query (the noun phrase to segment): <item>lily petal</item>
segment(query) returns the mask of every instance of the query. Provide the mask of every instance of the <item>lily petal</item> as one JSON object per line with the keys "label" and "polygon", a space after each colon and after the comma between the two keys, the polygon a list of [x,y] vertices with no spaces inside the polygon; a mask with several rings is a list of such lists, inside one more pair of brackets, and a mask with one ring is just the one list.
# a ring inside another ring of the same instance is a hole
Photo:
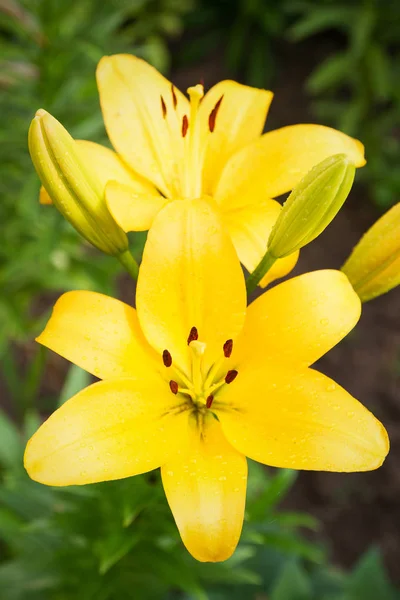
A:
{"label": "lily petal", "polygon": [[106,187],[106,202],[109,210],[115,220],[125,232],[132,231],[146,231],[150,228],[156,215],[169,200],[159,194],[155,195],[137,193],[134,188],[120,183],[116,181],[110,181]]}
{"label": "lily petal", "polygon": [[266,195],[270,197],[276,197],[293,189],[306,173],[314,166],[329,156],[340,153],[346,153],[358,168],[365,164],[364,153],[364,146],[357,140],[329,127],[314,125],[299,124],[282,128],[269,132],[234,155],[225,166],[217,186],[216,195],[221,198],[245,193],[246,189],[256,181],[264,182]]}
{"label": "lily petal", "polygon": [[298,469],[352,472],[376,469],[381,465],[389,450],[388,436],[384,427],[365,407],[332,380],[321,374],[310,369],[300,372],[290,372],[283,368],[269,368],[267,363],[263,368],[241,370],[232,386],[224,386],[218,399],[218,416],[227,439],[238,451],[255,460],[271,466]]}
{"label": "lily petal", "polygon": [[262,132],[269,107],[273,97],[273,92],[242,85],[234,81],[226,80],[218,83],[209,90],[201,102],[199,114],[203,131],[209,131],[209,119],[212,112],[221,98],[222,100],[217,113],[214,130],[208,137],[208,144],[206,152],[203,176],[203,189],[206,194],[213,194],[219,177],[226,162],[233,154],[260,136]]}
{"label": "lily petal", "polygon": [[[252,203],[228,210],[228,202],[221,207],[223,220],[228,230],[240,261],[250,273],[256,268],[267,250],[269,236],[281,210],[281,205],[276,201],[269,199]],[[299,252],[296,252],[286,257],[278,260],[260,282],[259,286],[264,287],[273,281],[286,275],[293,269],[298,260]],[[249,194],[250,198],[254,198],[254,194]]]}
{"label": "lily petal", "polygon": [[191,433],[186,451],[181,453],[180,457],[168,461],[161,469],[163,484],[168,501],[186,548],[197,560],[214,562],[226,560],[233,554],[239,539],[243,522],[246,495],[247,467],[246,458],[235,450],[225,439],[219,422],[210,414],[200,428],[197,423],[191,423]]}
{"label": "lily petal", "polygon": [[217,213],[209,202],[203,199],[177,201],[167,204],[156,217],[147,239],[138,280],[136,301],[139,321],[144,334],[151,345],[160,353],[167,348],[175,362],[188,372],[189,358],[187,340],[192,327],[196,327],[200,341],[207,344],[204,369],[221,356],[223,345],[227,340],[235,338],[243,326],[246,307],[246,296],[244,279],[236,253]]}
{"label": "lily petal", "polygon": [[[158,194],[156,188],[149,182],[132,171],[121,159],[114,151],[100,144],[84,140],[75,140],[82,150],[88,161],[98,178],[102,186],[105,186],[108,181],[115,180],[129,186],[135,193],[150,195]],[[42,185],[40,192],[39,200],[41,204],[52,204],[52,200]]]}
{"label": "lily petal", "polygon": [[178,187],[178,171],[183,155],[183,147],[181,131],[183,115],[189,115],[189,103],[186,97],[176,89],[154,68],[144,61],[134,56],[121,54],[103,57],[98,64],[97,79],[103,116],[108,135],[115,149],[130,166],[136,172],[150,181],[166,196],[170,197]]}
{"label": "lily petal", "polygon": [[102,379],[121,377],[150,376],[158,365],[157,357],[141,332],[135,309],[118,300],[92,291],[70,291],[61,296],[55,305],[50,319],[37,341],[85,370]]}
{"label": "lily petal", "polygon": [[358,321],[361,313],[361,303],[348,280],[340,271],[330,270],[320,270],[295,277],[276,286],[255,300],[248,308],[245,325],[236,345],[236,361],[248,364],[256,362],[276,362],[304,367],[311,365],[338,343],[351,331]]}
{"label": "lily petal", "polygon": [[94,169],[102,185],[105,187],[108,181],[114,180],[131,187],[136,193],[149,194],[157,194],[156,188],[148,181],[130,169],[114,151],[100,144],[84,140],[78,140],[77,142],[87,157],[88,161]]}
{"label": "lily petal", "polygon": [[155,373],[151,378],[131,379],[120,379],[95,383],[77,394],[54,412],[29,441],[25,453],[24,465],[31,478],[42,483],[55,486],[78,485],[123,478],[153,470],[177,453],[180,445],[186,442],[188,413],[174,406],[177,402],[176,397],[172,395],[166,382]]}

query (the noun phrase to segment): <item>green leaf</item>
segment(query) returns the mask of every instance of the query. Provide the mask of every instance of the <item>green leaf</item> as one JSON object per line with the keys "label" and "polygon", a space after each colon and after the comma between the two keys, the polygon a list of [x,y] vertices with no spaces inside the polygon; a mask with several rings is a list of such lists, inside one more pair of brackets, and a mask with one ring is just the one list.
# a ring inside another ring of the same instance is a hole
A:
{"label": "green leaf", "polygon": [[365,3],[363,8],[358,11],[357,18],[354,20],[350,29],[351,36],[350,41],[350,54],[356,59],[361,58],[365,52],[370,40],[376,21],[376,17],[374,9],[369,3]]}
{"label": "green leaf", "polygon": [[[325,553],[324,549],[317,545],[304,539],[300,536],[293,533],[278,529],[274,530],[271,527],[271,530],[264,533],[264,543],[269,545],[274,548],[280,550],[289,555],[306,559],[317,564],[323,564],[325,557]],[[268,524],[262,527],[268,530]]]}
{"label": "green leaf", "polygon": [[392,93],[392,67],[389,55],[385,48],[380,46],[377,44],[373,44],[368,49],[366,55],[366,63],[368,70],[369,79],[373,94],[378,101],[384,101],[389,99]]}
{"label": "green leaf", "polygon": [[281,571],[270,596],[270,600],[311,600],[312,596],[312,591],[311,584],[305,571],[296,562],[288,562]]}
{"label": "green leaf", "polygon": [[42,422],[39,412],[35,409],[30,409],[32,410],[27,411],[25,415],[24,422],[24,435],[25,441],[28,441],[37,430],[40,426]]}
{"label": "green leaf", "polygon": [[343,110],[341,115],[337,122],[339,129],[345,133],[349,135],[357,135],[357,133],[360,129],[360,127],[362,120],[365,115],[366,109],[365,103],[363,97],[353,98],[353,101],[347,105],[346,109]]}
{"label": "green leaf", "polygon": [[92,378],[90,374],[76,365],[72,365],[69,370],[63,387],[58,400],[58,406],[60,406],[73,396],[86,387],[92,382]]}
{"label": "green leaf", "polygon": [[21,536],[21,532],[24,521],[19,517],[11,510],[5,507],[0,506],[0,539],[8,542],[8,544],[13,545],[17,539]]}
{"label": "green leaf", "polygon": [[0,587],[2,596],[8,600],[25,600],[29,597],[29,600],[47,600],[47,591],[55,587],[57,580],[56,575],[48,573],[43,573],[37,570],[32,569],[27,561],[18,560],[7,562],[0,566]]}
{"label": "green leaf", "polygon": [[117,534],[109,539],[102,540],[99,549],[100,558],[99,573],[103,575],[127,554],[135,545],[139,543],[141,539],[141,535],[129,532],[129,535],[122,536]]}
{"label": "green leaf", "polygon": [[[261,468],[265,475],[262,487],[260,485],[260,490],[253,501],[250,502],[247,507],[247,513],[250,521],[254,521],[263,520],[268,512],[279,502],[283,499],[290,488],[293,484],[297,476],[297,472],[289,469],[280,469],[274,477],[268,480],[266,477],[266,471],[262,466]],[[251,471],[253,470],[251,466]]]}
{"label": "green leaf", "polygon": [[320,528],[320,524],[318,520],[310,514],[305,513],[287,512],[282,513],[278,513],[274,515],[274,523],[282,527],[287,528],[295,528],[302,527],[310,529],[316,531]]}
{"label": "green leaf", "polygon": [[297,42],[328,29],[332,29],[347,30],[353,21],[355,9],[341,6],[335,6],[330,8],[326,7],[319,10],[315,8],[308,13],[305,17],[297,21],[288,31],[288,40]]}
{"label": "green leaf", "polygon": [[22,459],[23,450],[21,437],[17,428],[11,420],[5,413],[4,411],[0,409],[0,462],[7,466],[14,466],[20,464]]}
{"label": "green leaf", "polygon": [[313,94],[319,94],[328,90],[334,87],[341,87],[352,73],[352,68],[353,64],[351,59],[347,53],[337,53],[336,55],[330,56],[320,64],[318,66],[307,80],[306,85],[307,91]]}
{"label": "green leaf", "polygon": [[372,549],[363,556],[353,572],[350,576],[346,585],[345,600],[394,600],[394,593],[385,570],[380,552],[376,549]]}
{"label": "green leaf", "polygon": [[0,505],[7,507],[20,517],[28,521],[45,517],[53,510],[54,504],[54,492],[52,488],[37,483],[30,480],[26,476],[22,478],[18,478],[14,481],[10,481],[7,487],[4,485],[0,486]]}

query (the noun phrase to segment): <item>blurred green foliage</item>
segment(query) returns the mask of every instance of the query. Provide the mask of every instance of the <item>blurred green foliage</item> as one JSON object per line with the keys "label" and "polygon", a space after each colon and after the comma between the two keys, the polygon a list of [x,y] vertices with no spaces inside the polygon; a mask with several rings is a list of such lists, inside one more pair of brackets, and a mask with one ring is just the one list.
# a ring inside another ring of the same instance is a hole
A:
{"label": "blurred green foliage", "polygon": [[306,81],[304,90],[312,102],[312,110],[319,123],[331,125],[362,140],[366,147],[368,166],[361,173],[371,199],[381,208],[386,208],[398,201],[400,194],[400,132],[400,3],[396,0],[353,0],[349,2],[338,0],[236,0],[200,0],[199,13],[189,16],[189,24],[194,32],[200,32],[189,46],[188,60],[222,47],[226,64],[233,76],[238,76],[248,84],[261,87],[272,86],[279,71],[285,67],[282,57],[282,50],[285,46],[285,56],[292,52],[295,57],[307,56],[316,65]]}
{"label": "blurred green foliage", "polygon": [[296,22],[288,29],[288,39],[295,43],[314,36],[339,36],[334,49],[314,70],[306,82],[306,90],[315,99],[314,111],[320,121],[333,124],[338,128],[362,140],[366,147],[367,167],[361,173],[369,187],[372,199],[383,209],[398,201],[400,194],[400,139],[399,134],[400,116],[400,4],[395,0],[389,0],[383,3],[378,0],[356,0],[351,3],[331,0],[311,0],[292,3],[291,9],[296,16]]}
{"label": "blurred green foliage", "polygon": [[[106,53],[132,52],[145,58],[164,71],[170,65],[166,39],[181,33],[183,15],[191,8],[191,0],[109,0],[103,3],[92,0],[24,0],[0,0],[0,163],[1,167],[0,190],[0,221],[3,225],[0,249],[0,295],[0,354],[6,352],[8,340],[29,340],[41,327],[34,316],[42,311],[32,311],[32,301],[39,293],[78,288],[91,289],[112,293],[114,277],[119,268],[112,259],[97,252],[88,270],[88,251],[76,233],[54,209],[38,205],[39,182],[30,160],[27,147],[27,130],[36,110],[41,107],[49,111],[65,125],[74,137],[105,142],[105,137],[95,80],[95,70],[98,60]],[[139,243],[132,249],[138,251]]]}

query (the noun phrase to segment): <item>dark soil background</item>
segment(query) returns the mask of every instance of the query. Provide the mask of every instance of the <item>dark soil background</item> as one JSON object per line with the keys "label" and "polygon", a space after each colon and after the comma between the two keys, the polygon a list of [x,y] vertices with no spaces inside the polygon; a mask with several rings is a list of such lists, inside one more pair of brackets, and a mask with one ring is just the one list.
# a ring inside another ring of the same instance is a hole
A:
{"label": "dark soil background", "polygon": [[[370,409],[387,427],[391,441],[391,453],[379,471],[359,474],[341,474],[302,472],[284,504],[286,508],[308,511],[318,517],[322,524],[320,535],[331,546],[334,563],[345,566],[351,566],[370,545],[378,545],[382,550],[393,580],[400,581],[399,561],[400,557],[400,359],[400,288],[365,305],[360,323],[353,332],[318,363],[317,367],[338,382]],[[371,203],[362,187],[356,186],[339,215],[322,236],[302,251],[295,274],[322,268],[339,268],[362,234],[381,214]],[[322,40],[320,45],[299,44],[294,52],[282,47],[281,67],[273,87],[275,96],[267,123],[267,130],[280,126],[304,122],[315,122],[309,110],[309,102],[302,91],[305,78],[322,55],[328,53],[330,41]],[[203,79],[207,88],[219,80],[227,77],[220,54],[214,54],[197,67],[175,70],[173,77],[174,83],[183,89]],[[57,395],[64,379],[68,363],[56,355],[49,353],[46,375],[43,384],[44,395]],[[122,279],[121,284],[121,298],[131,303],[134,291],[132,282]],[[29,362],[36,346],[33,342],[20,349],[21,365]],[[52,305],[55,298],[46,297],[37,301],[41,310],[45,310]],[[1,402],[12,411],[10,400],[0,383]]]}

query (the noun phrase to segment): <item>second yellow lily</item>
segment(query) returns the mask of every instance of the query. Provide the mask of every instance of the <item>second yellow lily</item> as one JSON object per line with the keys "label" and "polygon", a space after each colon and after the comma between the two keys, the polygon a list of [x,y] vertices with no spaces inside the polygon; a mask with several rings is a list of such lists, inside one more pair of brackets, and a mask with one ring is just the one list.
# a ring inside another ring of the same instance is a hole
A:
{"label": "second yellow lily", "polygon": [[[363,144],[338,131],[319,125],[297,125],[285,127],[261,135],[273,94],[269,91],[253,88],[231,81],[222,81],[210,89],[205,96],[202,84],[188,88],[189,99],[155,69],[144,61],[131,55],[115,55],[102,58],[97,68],[97,79],[103,116],[110,140],[129,172],[129,178],[136,173],[137,182],[133,186],[111,176],[105,190],[108,209],[124,231],[139,231],[149,229],[158,211],[168,202],[178,199],[191,199],[208,196],[213,198],[227,227],[240,260],[251,273],[265,254],[269,234],[282,208],[273,198],[291,190],[311,168],[330,155],[344,153],[358,167],[365,165]],[[296,253],[277,261],[262,281],[262,286],[290,272],[299,257]],[[84,149],[93,154],[91,162],[96,163],[100,151],[92,144]],[[102,162],[103,178],[108,167]]]}

